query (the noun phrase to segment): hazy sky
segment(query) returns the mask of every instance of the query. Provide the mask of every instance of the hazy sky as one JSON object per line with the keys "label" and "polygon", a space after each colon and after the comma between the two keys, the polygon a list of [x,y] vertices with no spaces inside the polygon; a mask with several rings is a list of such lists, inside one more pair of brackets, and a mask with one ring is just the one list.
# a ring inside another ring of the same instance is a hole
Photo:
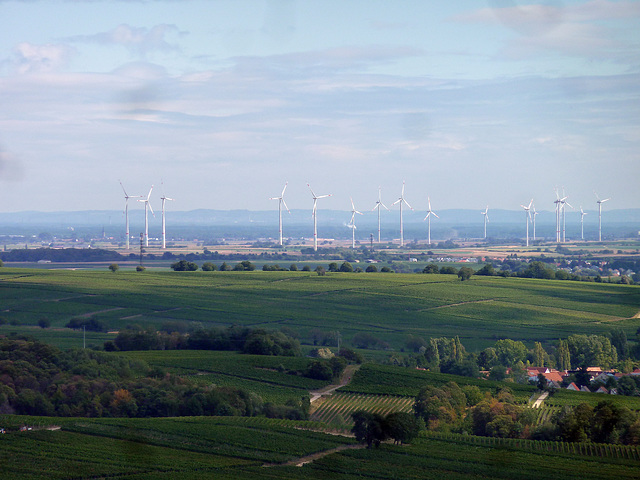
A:
{"label": "hazy sky", "polygon": [[350,210],[349,196],[363,212],[374,206],[379,184],[387,206],[397,198],[406,179],[406,198],[416,210],[426,210],[428,194],[434,208],[517,208],[533,197],[538,210],[552,210],[555,186],[564,187],[573,205],[595,209],[594,190],[611,199],[607,209],[640,207],[640,2],[624,0],[558,1],[324,0],[0,1],[0,211],[118,209],[125,206],[119,178],[132,196],[145,194],[153,183],[152,206],[159,209],[162,179],[166,195],[176,199],[170,209],[277,209],[277,202],[267,200],[289,183],[285,197],[290,208],[312,208],[307,182],[320,194],[332,193],[318,207]]}

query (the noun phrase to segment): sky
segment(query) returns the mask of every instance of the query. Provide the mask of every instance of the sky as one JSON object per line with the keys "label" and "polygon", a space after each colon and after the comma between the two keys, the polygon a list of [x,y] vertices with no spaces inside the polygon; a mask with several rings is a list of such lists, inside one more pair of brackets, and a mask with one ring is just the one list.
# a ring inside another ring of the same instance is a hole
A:
{"label": "sky", "polygon": [[561,1],[465,0],[446,2],[435,0],[172,0],[105,1],[97,0],[0,1],[0,212],[123,209],[122,181],[129,195],[147,195],[152,184],[151,205],[159,210],[161,193],[176,200],[167,209],[277,210],[276,198],[288,181],[285,199],[289,209],[312,208],[308,182],[317,195],[332,194],[318,202],[319,209],[351,210],[350,196],[360,211],[373,209],[380,186],[384,203],[389,207],[399,197],[404,180],[406,200],[417,210],[426,211],[429,197],[434,210],[486,207],[516,210],[533,198],[537,210],[553,210],[556,186],[577,208],[596,209],[594,192],[611,199],[606,208],[640,208],[640,1],[618,0]]}

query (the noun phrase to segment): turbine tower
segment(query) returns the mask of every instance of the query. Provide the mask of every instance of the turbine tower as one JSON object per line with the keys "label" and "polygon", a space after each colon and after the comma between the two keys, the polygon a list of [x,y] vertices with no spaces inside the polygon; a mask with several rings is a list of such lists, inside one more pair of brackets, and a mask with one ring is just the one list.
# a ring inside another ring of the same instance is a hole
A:
{"label": "turbine tower", "polygon": [[377,202],[372,211],[377,209],[378,211],[378,243],[382,242],[381,241],[381,231],[380,224],[381,226],[380,220],[381,216],[380,215],[380,206],[384,207],[386,210],[390,210],[382,203],[381,198],[381,189],[379,186],[379,193]]}
{"label": "turbine tower", "polygon": [[151,206],[149,202],[150,196],[153,188],[153,184],[150,189],[147,197],[142,199],[138,199],[139,202],[143,202],[145,205],[145,233],[144,231],[145,246],[148,247],[148,209],[150,209],[153,216],[155,217],[155,215]]}
{"label": "turbine tower", "polygon": [[433,215],[437,218],[440,218],[439,217],[431,208],[430,199],[428,196],[428,209],[427,214],[423,221],[428,219],[428,244],[430,247],[431,243],[430,229],[431,223],[431,215]]}
{"label": "turbine tower", "polygon": [[350,222],[347,226],[352,229],[352,249],[355,249],[355,232],[356,228],[355,221],[355,215],[358,214],[363,215],[362,213],[356,210],[353,201],[350,197],[352,208],[351,212],[352,214]]}
{"label": "turbine tower", "polygon": [[279,197],[271,197],[270,200],[279,200],[278,206],[279,216],[279,245],[282,246],[283,244],[283,240],[282,217],[282,204],[286,208],[289,213],[291,213],[286,204],[284,200],[284,195],[288,182],[286,182],[281,194]]}
{"label": "turbine tower", "polygon": [[413,209],[408,203],[404,197],[405,182],[403,180],[401,195],[392,205],[392,206],[399,203],[400,211],[400,247],[404,246],[403,245],[403,220],[402,209],[403,203],[407,205],[412,211]]}
{"label": "turbine tower", "polygon": [[165,217],[165,200],[174,201],[174,199],[165,196],[163,184],[162,182],[162,188],[163,194],[161,198],[162,202],[162,248],[166,250],[166,231],[165,226],[166,228]]}
{"label": "turbine tower", "polygon": [[580,205],[581,219],[581,239],[584,240],[584,216],[588,214],[587,213],[583,211],[582,205],[581,207]]}
{"label": "turbine tower", "polygon": [[313,208],[312,212],[314,227],[314,251],[317,251],[317,200],[321,198],[325,198],[331,196],[331,194],[328,194],[317,196],[311,188],[309,184],[307,184],[312,194],[313,200]]}
{"label": "turbine tower", "polygon": [[602,241],[601,234],[601,211],[602,203],[603,203],[611,199],[609,198],[602,200],[598,197],[597,193],[594,192],[595,197],[596,196],[598,207],[599,220],[599,224],[598,241],[600,242]]}
{"label": "turbine tower", "polygon": [[565,195],[564,188],[563,189],[563,198],[561,199],[562,215],[562,242],[565,243],[566,241],[566,208],[567,204],[570,208],[574,209],[574,207],[570,204],[569,204],[567,200],[568,196]]}
{"label": "turbine tower", "polygon": [[532,207],[533,215],[532,213],[533,229],[533,241],[537,240],[536,239],[536,219],[535,217],[540,213],[536,211],[535,206],[534,204]]}
{"label": "turbine tower", "polygon": [[141,196],[129,196],[126,191],[121,181],[119,181],[125,195],[125,210],[124,210],[126,226],[126,249],[130,249],[130,235],[129,228],[128,207],[128,202],[129,198],[141,198]]}
{"label": "turbine tower", "polygon": [[484,239],[488,238],[487,237],[487,223],[489,222],[488,213],[488,206],[487,204],[485,211],[480,213],[484,216]]}
{"label": "turbine tower", "polygon": [[526,245],[528,248],[529,244],[529,222],[531,218],[530,210],[533,203],[533,199],[532,199],[527,207],[521,204],[521,206],[525,212],[526,234]]}

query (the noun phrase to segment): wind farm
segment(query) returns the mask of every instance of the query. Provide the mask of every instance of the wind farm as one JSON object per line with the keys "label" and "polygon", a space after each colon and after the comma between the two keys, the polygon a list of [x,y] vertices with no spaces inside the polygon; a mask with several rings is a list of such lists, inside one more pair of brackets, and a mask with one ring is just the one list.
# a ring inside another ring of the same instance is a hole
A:
{"label": "wind farm", "polygon": [[[432,208],[430,196],[426,198],[425,206],[414,209],[405,196],[406,182],[402,183],[400,195],[391,205],[398,205],[398,215],[395,226],[391,215],[385,218],[381,212],[389,209],[382,200],[382,188],[378,187],[376,202],[369,214],[356,210],[354,197],[349,197],[350,219],[345,225],[349,228],[348,245],[353,249],[365,244],[364,239],[370,237],[372,245],[391,245],[401,249],[427,248],[446,241],[469,242],[484,242],[488,244],[513,243],[519,236],[510,225],[514,220],[504,220],[508,211],[494,209],[490,220],[488,204],[482,212],[479,221],[461,219],[460,213],[452,213],[448,210],[438,213]],[[300,216],[301,208],[290,209],[285,199],[285,194],[290,186],[286,180],[279,195],[266,198],[278,201],[277,216],[277,230],[266,217],[262,221],[263,212],[246,212],[252,217],[253,233],[249,227],[237,227],[246,232],[242,237],[271,241],[275,232],[274,244],[283,249],[289,248],[293,245],[304,245],[309,237],[314,252],[318,251],[320,245],[339,245],[348,241],[338,228],[340,223],[336,211],[328,209],[324,219],[319,221],[317,200],[329,198],[331,194],[317,195],[308,182],[307,186],[313,201],[311,213],[312,226],[308,231],[304,231],[306,221]],[[532,199],[527,204],[520,205],[525,215],[525,227],[520,235],[523,246],[527,247],[552,243],[563,244],[574,242],[602,241],[602,204],[611,198],[600,199],[596,193],[597,230],[592,224],[585,223],[585,217],[588,213],[581,205],[576,215],[569,213],[566,208],[576,210],[569,202],[565,191],[555,188],[555,240],[549,233],[550,212],[538,209]],[[175,200],[164,193],[164,181],[161,182],[161,225],[159,234],[150,235],[150,228],[154,229],[152,221],[155,217],[152,205],[154,186],[150,188],[146,196],[128,194],[123,182],[119,180],[120,187],[125,196],[123,244],[125,250],[131,249],[131,238],[138,238],[137,233],[131,234],[131,216],[138,218],[138,212],[129,208],[129,199],[133,198],[144,205],[142,213],[143,226],[140,232],[145,248],[158,248],[165,250],[185,241],[184,232],[192,217],[192,213],[175,211],[167,212],[166,202]],[[416,215],[424,212],[420,218],[427,223],[426,231],[421,235],[418,229]],[[170,242],[167,236],[167,216],[171,216],[172,232]],[[283,213],[286,209],[288,232],[285,236],[283,221]],[[434,236],[432,216],[439,220]],[[227,224],[238,224],[244,221],[237,217]],[[407,244],[407,227],[413,240]],[[540,215],[543,221],[540,227],[536,224]],[[319,237],[319,227],[326,233]],[[362,217],[356,227],[356,216]],[[207,220],[198,220],[197,224],[204,224]],[[221,221],[212,219],[212,224]],[[488,231],[489,222],[493,228]],[[363,227],[364,233],[358,235]],[[232,210],[228,215],[233,218]]]}

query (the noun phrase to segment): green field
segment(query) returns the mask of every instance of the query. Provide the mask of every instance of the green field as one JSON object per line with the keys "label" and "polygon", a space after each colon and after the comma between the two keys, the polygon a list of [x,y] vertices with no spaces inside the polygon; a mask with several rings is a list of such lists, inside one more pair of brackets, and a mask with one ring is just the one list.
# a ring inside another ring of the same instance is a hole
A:
{"label": "green field", "polygon": [[118,354],[145,361],[151,366],[157,366],[176,374],[187,376],[195,382],[220,386],[231,386],[248,390],[258,394],[264,401],[283,404],[288,400],[297,400],[308,397],[309,391],[322,388],[327,382],[287,373],[282,369],[290,371],[304,370],[311,359],[302,357],[281,357],[246,355],[234,352],[218,351],[195,351],[175,350],[171,351],[123,352]]}
{"label": "green field", "polygon": [[55,419],[0,416],[0,425],[34,424],[59,425],[62,430],[17,432],[0,435],[0,477],[21,480],[45,478],[52,479],[72,479],[119,478],[128,480],[153,479],[300,479],[354,479],[358,478],[395,479],[469,479],[496,478],[509,480],[551,478],[576,479],[636,479],[640,460],[638,447],[629,447],[530,441],[449,435],[427,435],[416,440],[409,446],[382,445],[379,449],[350,449],[318,458],[302,467],[284,465],[305,456],[354,444],[353,439],[309,431],[315,424],[310,422],[228,417],[143,419]]}
{"label": "green field", "polygon": [[[492,345],[498,338],[511,338],[515,340],[551,342],[575,333],[600,334],[622,327],[632,339],[640,322],[635,316],[640,309],[640,287],[620,285],[494,277],[475,277],[464,283],[453,275],[334,273],[323,277],[304,272],[118,272],[37,270],[2,268],[0,272],[0,315],[6,324],[0,328],[0,333],[15,331],[21,325],[36,325],[39,319],[47,318],[54,327],[62,327],[72,318],[82,316],[100,320],[111,330],[118,330],[132,325],[157,327],[166,322],[182,322],[207,326],[236,324],[257,327],[277,328],[288,327],[300,333],[303,341],[309,341],[309,332],[315,328],[330,331],[339,330],[346,342],[357,332],[371,333],[397,349],[402,347],[407,334],[425,337],[458,336],[469,351]],[[34,328],[32,332],[62,346],[70,343],[68,330],[41,332]],[[72,339],[77,344],[79,334],[75,332]]]}

